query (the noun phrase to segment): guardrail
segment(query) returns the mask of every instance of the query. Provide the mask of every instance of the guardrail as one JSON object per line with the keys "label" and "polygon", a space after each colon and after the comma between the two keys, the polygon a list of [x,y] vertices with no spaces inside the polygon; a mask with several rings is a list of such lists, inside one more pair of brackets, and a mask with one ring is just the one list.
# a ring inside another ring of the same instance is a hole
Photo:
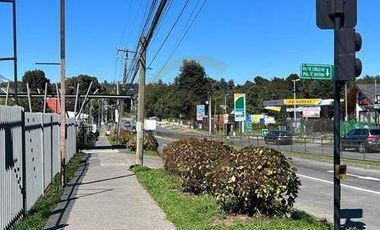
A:
{"label": "guardrail", "polygon": [[[44,192],[55,175],[60,172],[60,153],[59,149],[60,137],[60,130],[59,115],[55,114],[29,113],[25,113],[21,107],[14,107],[0,106],[0,212],[0,229],[6,229],[21,216],[31,209],[37,200]],[[76,153],[76,130],[75,119],[67,119],[67,142],[66,163]]]}

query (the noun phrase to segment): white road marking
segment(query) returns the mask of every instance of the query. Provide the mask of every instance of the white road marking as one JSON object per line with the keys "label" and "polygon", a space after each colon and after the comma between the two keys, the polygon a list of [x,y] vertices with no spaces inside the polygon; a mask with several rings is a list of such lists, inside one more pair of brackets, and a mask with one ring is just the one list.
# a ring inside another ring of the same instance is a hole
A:
{"label": "white road marking", "polygon": [[[347,173],[348,176],[356,177],[356,178],[368,180],[377,181],[379,181],[380,183],[380,179],[378,178],[367,176],[363,176],[352,174]],[[326,172],[333,173],[334,173],[333,170],[330,170]]]}
{"label": "white road marking", "polygon": [[[361,188],[353,186],[342,184],[340,185],[343,187],[349,188],[351,189],[360,191],[374,194],[379,195],[380,195],[380,192],[375,191]],[[296,174],[300,177],[302,177],[304,178],[321,182],[329,184],[333,184],[333,182],[331,181],[321,179],[304,175],[300,174]]]}

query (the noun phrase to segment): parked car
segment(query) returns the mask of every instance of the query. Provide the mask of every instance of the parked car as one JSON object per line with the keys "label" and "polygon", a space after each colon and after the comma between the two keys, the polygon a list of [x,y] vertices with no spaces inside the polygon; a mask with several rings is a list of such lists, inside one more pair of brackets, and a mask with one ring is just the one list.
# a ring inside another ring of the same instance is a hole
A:
{"label": "parked car", "polygon": [[264,138],[265,144],[273,143],[274,144],[287,144],[292,145],[293,143],[292,134],[287,131],[270,131]]}
{"label": "parked car", "polygon": [[352,148],[356,149],[361,153],[363,153],[375,150],[380,150],[380,128],[360,128],[356,129],[353,129],[346,134],[348,135],[343,136],[341,139],[341,150],[346,150],[344,149]]}

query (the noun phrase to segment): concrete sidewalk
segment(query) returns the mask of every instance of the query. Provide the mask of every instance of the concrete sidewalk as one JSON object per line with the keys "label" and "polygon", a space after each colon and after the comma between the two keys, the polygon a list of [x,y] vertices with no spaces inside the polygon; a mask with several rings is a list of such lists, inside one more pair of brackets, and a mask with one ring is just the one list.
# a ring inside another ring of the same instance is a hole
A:
{"label": "concrete sidewalk", "polygon": [[[128,166],[134,164],[135,156],[130,154],[118,153],[112,150],[103,149],[101,150],[92,150],[87,157],[82,163],[77,175],[67,187],[61,201],[53,212],[49,219],[45,229],[77,229],[81,230],[90,229],[129,229],[133,230],[146,229],[175,229],[174,225],[166,219],[165,215],[146,191],[139,183],[133,173],[128,170]],[[161,167],[162,163],[160,157],[145,157],[145,165],[154,168]]]}

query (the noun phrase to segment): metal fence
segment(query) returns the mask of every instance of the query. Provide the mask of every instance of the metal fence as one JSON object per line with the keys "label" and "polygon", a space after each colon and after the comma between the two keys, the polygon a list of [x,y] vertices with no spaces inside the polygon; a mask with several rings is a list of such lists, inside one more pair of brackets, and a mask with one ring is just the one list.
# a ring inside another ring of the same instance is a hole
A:
{"label": "metal fence", "polygon": [[[212,139],[225,142],[225,143],[243,147],[244,146],[264,146],[279,150],[280,151],[292,153],[299,153],[320,156],[324,156],[333,157],[333,139],[330,137],[312,137],[308,136],[300,137],[292,137],[292,144],[288,144],[278,143],[274,142],[266,143],[263,137],[257,135],[255,136],[250,136],[228,137],[229,138],[214,136],[210,138]],[[341,150],[341,158],[375,161],[380,161],[380,144],[373,149],[366,148],[360,152],[359,149],[359,145],[355,143],[350,148],[346,148]]]}
{"label": "metal fence", "polygon": [[[316,136],[308,135],[310,136],[292,136],[292,144],[286,144],[271,142],[273,143],[266,143],[263,136],[259,135],[229,136],[229,137],[218,135],[207,136],[207,133],[197,132],[187,133],[165,132],[157,132],[158,136],[163,136],[172,139],[181,139],[193,137],[196,138],[204,138],[219,141],[231,145],[239,147],[250,146],[264,146],[273,148],[283,152],[296,153],[300,153],[319,156],[326,156],[333,157],[333,140],[331,135],[325,136],[318,135]],[[359,150],[359,144],[355,143],[350,147],[341,150],[341,158],[375,161],[380,162],[380,140],[377,145],[371,146],[375,148],[363,148],[361,153]]]}
{"label": "metal fence", "polygon": [[[60,172],[60,153],[59,149],[60,137],[60,126],[58,114],[25,113],[21,107],[12,107],[0,106],[0,177],[1,181],[0,186],[0,228],[4,229],[8,227],[23,214],[30,210],[40,196],[43,195],[45,190],[51,182],[53,177]],[[73,156],[76,151],[76,128],[74,119],[67,119],[67,142],[66,163]]]}

